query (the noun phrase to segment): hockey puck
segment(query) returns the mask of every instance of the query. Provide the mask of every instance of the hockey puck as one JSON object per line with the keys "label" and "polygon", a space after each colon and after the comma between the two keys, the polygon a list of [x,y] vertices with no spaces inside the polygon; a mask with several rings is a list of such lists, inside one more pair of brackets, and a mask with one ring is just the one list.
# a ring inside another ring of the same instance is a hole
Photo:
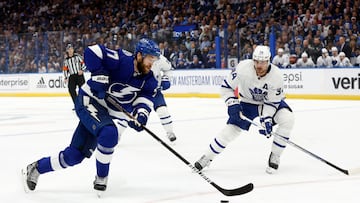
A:
{"label": "hockey puck", "polygon": [[220,203],[229,203],[229,200],[221,200]]}

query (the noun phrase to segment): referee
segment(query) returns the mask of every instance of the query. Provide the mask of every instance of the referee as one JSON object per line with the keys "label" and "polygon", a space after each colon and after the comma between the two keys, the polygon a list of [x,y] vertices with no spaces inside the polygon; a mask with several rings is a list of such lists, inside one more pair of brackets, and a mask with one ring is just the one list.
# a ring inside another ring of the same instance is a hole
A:
{"label": "referee", "polygon": [[65,79],[64,81],[66,85],[67,83],[68,85],[68,90],[72,99],[74,104],[75,104],[75,100],[77,95],[76,88],[80,88],[85,82],[84,71],[86,68],[82,56],[76,53],[74,53],[74,48],[72,44],[68,44],[66,48],[66,52],[67,56],[64,61],[63,71]]}

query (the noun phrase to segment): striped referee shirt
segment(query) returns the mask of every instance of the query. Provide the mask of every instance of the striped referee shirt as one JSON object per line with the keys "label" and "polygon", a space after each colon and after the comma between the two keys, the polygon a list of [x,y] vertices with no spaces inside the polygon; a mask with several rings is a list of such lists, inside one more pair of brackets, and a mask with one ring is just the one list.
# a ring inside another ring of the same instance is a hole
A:
{"label": "striped referee shirt", "polygon": [[76,74],[78,74],[79,70],[83,70],[83,72],[86,68],[85,64],[83,60],[82,56],[76,53],[73,53],[75,54],[71,57],[67,57],[64,61],[64,64],[63,69],[64,77],[67,78],[71,75]]}

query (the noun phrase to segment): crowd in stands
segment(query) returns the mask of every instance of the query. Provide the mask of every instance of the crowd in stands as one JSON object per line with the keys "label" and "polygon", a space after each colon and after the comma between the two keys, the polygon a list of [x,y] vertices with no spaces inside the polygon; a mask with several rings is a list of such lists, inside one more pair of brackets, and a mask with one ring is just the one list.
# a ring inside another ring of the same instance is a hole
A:
{"label": "crowd in stands", "polygon": [[[269,39],[272,32],[276,35],[276,49],[279,55],[272,59],[284,57],[281,62],[274,63],[284,68],[290,68],[302,66],[324,66],[328,67],[339,66],[359,66],[360,60],[360,23],[359,19],[360,0],[260,0],[185,0],[181,1],[169,0],[136,1],[120,0],[84,0],[80,1],[72,0],[46,0],[8,1],[0,0],[0,17],[3,21],[0,25],[0,72],[18,73],[27,72],[60,72],[65,54],[65,46],[69,43],[73,44],[77,53],[81,54],[86,46],[97,43],[103,44],[112,49],[122,48],[132,51],[137,40],[143,37],[150,37],[159,43],[162,52],[172,63],[175,69],[216,68],[215,37],[219,36],[222,40],[221,48],[227,52],[221,52],[221,58],[233,58],[242,59],[251,58],[254,45],[261,44],[269,45]],[[174,36],[174,26],[187,26],[192,24],[195,28],[190,32],[183,32]],[[335,54],[336,48],[340,59],[334,60]],[[222,68],[226,67],[226,63],[222,63]]]}

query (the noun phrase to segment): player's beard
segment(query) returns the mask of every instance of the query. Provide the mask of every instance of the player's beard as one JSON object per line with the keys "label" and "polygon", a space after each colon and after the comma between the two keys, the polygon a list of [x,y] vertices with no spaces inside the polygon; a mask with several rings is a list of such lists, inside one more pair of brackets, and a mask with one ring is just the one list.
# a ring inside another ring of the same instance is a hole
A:
{"label": "player's beard", "polygon": [[141,61],[138,61],[137,66],[137,68],[140,74],[148,74],[150,71],[150,69],[149,69],[145,66],[143,61],[145,60],[142,58]]}
{"label": "player's beard", "polygon": [[255,67],[257,66],[254,67],[256,72],[256,74],[258,77],[262,77],[266,75],[268,71],[269,67],[269,65],[265,66],[260,67],[262,66]]}

